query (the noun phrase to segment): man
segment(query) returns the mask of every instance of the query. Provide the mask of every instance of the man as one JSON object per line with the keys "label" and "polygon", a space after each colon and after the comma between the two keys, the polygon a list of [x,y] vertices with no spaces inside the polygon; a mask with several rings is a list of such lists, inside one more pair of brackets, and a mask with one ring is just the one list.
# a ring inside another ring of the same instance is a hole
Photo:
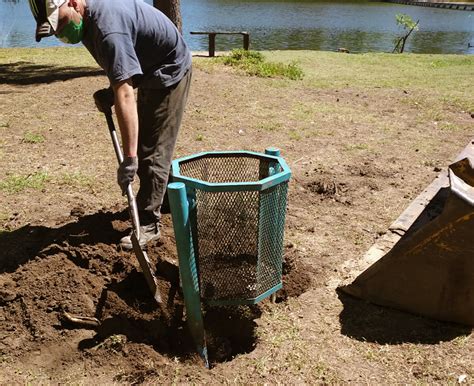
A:
{"label": "man", "polygon": [[[123,193],[138,173],[140,181],[137,202],[141,226],[139,243],[142,247],[148,242],[159,238],[160,209],[165,194],[167,181],[175,144],[191,82],[191,54],[176,27],[163,13],[141,0],[29,0],[30,6],[37,23],[36,40],[54,35],[65,43],[75,44],[82,42],[108,76],[111,86],[108,90],[101,90],[94,95],[98,109],[105,112],[114,104],[122,139],[124,159],[117,172],[117,179]],[[131,236],[127,236],[121,239],[122,248],[132,249]],[[135,101],[134,88],[138,88],[137,97]]]}

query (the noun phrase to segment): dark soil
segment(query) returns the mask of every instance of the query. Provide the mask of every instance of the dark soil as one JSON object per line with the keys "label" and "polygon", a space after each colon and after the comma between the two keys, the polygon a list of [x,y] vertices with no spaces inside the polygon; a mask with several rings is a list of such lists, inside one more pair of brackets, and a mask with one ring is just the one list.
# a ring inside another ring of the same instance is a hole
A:
{"label": "dark soil", "polygon": [[[28,225],[15,231],[0,236],[0,243],[5,247],[1,262],[2,276],[1,289],[0,330],[6,332],[0,344],[0,352],[4,354],[14,349],[18,357],[35,350],[42,345],[63,342],[76,327],[62,317],[64,311],[73,315],[97,318],[100,323],[93,335],[79,342],[77,355],[102,357],[104,348],[128,355],[129,343],[144,344],[154,349],[154,356],[196,361],[194,344],[189,335],[183,316],[183,300],[179,282],[176,251],[173,237],[167,232],[157,244],[148,248],[147,252],[155,267],[163,304],[159,305],[153,299],[133,254],[120,249],[117,244],[127,229],[127,211],[103,212],[87,216],[76,215],[82,211],[75,208],[76,220],[54,228]],[[250,307],[207,307],[204,315],[211,364],[230,360],[237,355],[252,351],[256,347],[255,320],[262,314],[261,305]],[[311,286],[311,281],[303,264],[290,248],[285,255],[284,270],[284,289],[277,294],[278,303],[299,295]],[[166,215],[163,222],[165,228],[170,228],[170,217]],[[262,307],[272,307],[267,300]],[[111,336],[118,341],[109,342]]]}

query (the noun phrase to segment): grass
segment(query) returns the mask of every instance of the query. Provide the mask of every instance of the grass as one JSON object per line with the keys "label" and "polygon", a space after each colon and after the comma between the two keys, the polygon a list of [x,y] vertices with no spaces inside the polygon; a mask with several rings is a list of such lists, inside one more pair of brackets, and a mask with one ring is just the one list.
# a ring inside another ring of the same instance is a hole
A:
{"label": "grass", "polygon": [[100,68],[84,47],[56,47],[54,48],[4,48],[0,49],[0,63],[4,64],[23,63],[33,63],[36,65],[62,67],[87,67]]}
{"label": "grass", "polygon": [[281,130],[283,129],[283,125],[279,122],[267,121],[263,121],[265,122],[260,122],[257,124],[257,128],[266,131],[271,132]]}
{"label": "grass", "polygon": [[292,129],[290,129],[288,134],[290,139],[296,141],[298,141],[302,139],[302,134],[301,136],[300,130]]}
{"label": "grass", "polygon": [[75,187],[87,187],[89,188],[93,186],[96,180],[92,177],[84,174],[80,172],[69,172],[67,173],[63,173],[55,179],[57,184],[70,186]]}
{"label": "grass", "polygon": [[[207,58],[193,58],[194,63],[201,69],[211,72],[216,63],[225,63],[236,67],[251,75],[269,77],[281,77],[292,79],[302,79],[304,85],[318,88],[339,89],[350,87],[364,89],[383,88],[436,90],[442,94],[438,98],[444,103],[468,111],[474,111],[474,99],[471,92],[472,88],[471,77],[467,75],[474,66],[474,55],[439,55],[405,54],[398,55],[383,53],[347,54],[319,51],[270,51],[262,52],[234,50],[230,56],[211,60]],[[86,67],[98,69],[98,66],[84,47],[57,47],[55,48],[16,48],[0,49],[0,64],[31,63],[35,65],[51,66],[51,69],[69,67]],[[291,87],[291,84],[275,82],[274,87]]]}
{"label": "grass", "polygon": [[438,55],[404,54],[398,55],[382,53],[352,54],[345,54],[329,52],[297,51],[267,51],[264,56],[269,60],[278,60],[284,63],[291,63],[296,61],[305,74],[304,83],[315,87],[335,89],[348,87],[355,88],[388,88],[437,90],[450,93],[449,99],[458,100],[472,100],[472,97],[466,98],[472,92],[472,79],[466,75],[474,66],[474,56],[458,55]]}
{"label": "grass", "polygon": [[296,62],[292,62],[287,64],[279,62],[270,62],[266,61],[264,56],[261,52],[243,50],[242,48],[231,51],[231,55],[216,59],[227,65],[238,68],[244,71],[248,74],[254,76],[270,78],[275,78],[279,77],[283,78],[287,78],[291,80],[299,80],[303,78],[303,72]]}
{"label": "grass", "polygon": [[457,345],[458,346],[466,346],[472,337],[472,335],[462,335],[453,339],[453,344]]}
{"label": "grass", "polygon": [[[428,90],[432,89],[447,92],[442,98],[445,102],[463,106],[466,110],[474,109],[473,97],[466,98],[472,89],[471,76],[466,76],[474,66],[474,55],[448,55],[404,54],[398,55],[383,53],[347,54],[319,51],[268,51],[262,52],[234,50],[228,58],[217,58],[213,60],[206,58],[192,58],[199,68],[212,68],[216,62],[228,61],[229,64],[244,67],[248,66],[250,73],[254,72],[266,76],[282,76],[281,71],[288,70],[288,75],[300,79],[304,75],[303,82],[307,85],[326,88],[341,88],[349,86],[353,88],[396,88],[407,89],[420,88]],[[56,67],[84,67],[99,68],[93,59],[84,47],[56,47],[54,48],[16,48],[0,49],[0,64],[6,64],[26,62]],[[278,63],[273,68],[271,63]]]}
{"label": "grass", "polygon": [[291,302],[286,305],[278,305],[266,312],[262,318],[263,322],[257,331],[259,340],[263,342],[265,346],[265,354],[248,362],[253,368],[254,374],[262,379],[269,379],[279,368],[284,367],[288,377],[293,383],[297,380],[302,379],[311,380],[315,383],[323,381],[325,383],[341,383],[337,373],[325,362],[324,358],[309,358],[307,354],[307,348],[301,335],[302,328],[301,323],[301,319],[294,313],[298,311],[298,307]]}
{"label": "grass", "polygon": [[444,122],[439,125],[439,129],[442,130],[450,132],[454,131],[461,130],[461,129],[458,125],[447,122]]}
{"label": "grass", "polygon": [[354,144],[346,144],[344,145],[345,149],[349,151],[356,150],[369,150],[369,145],[364,143],[356,143]]}
{"label": "grass", "polygon": [[60,185],[65,185],[73,187],[85,187],[89,188],[93,187],[95,180],[93,177],[85,175],[79,172],[64,173],[58,176],[52,176],[44,172],[35,172],[35,173],[24,175],[15,174],[7,177],[0,182],[0,190],[10,194],[19,193],[27,189],[31,189],[40,190],[44,188],[46,182],[51,182]]}
{"label": "grass", "polygon": [[450,95],[452,96],[444,96],[441,100],[447,105],[449,105],[457,109],[459,109],[463,111],[468,112],[474,113],[474,101],[472,100],[467,100],[461,97]]}
{"label": "grass", "polygon": [[48,174],[44,172],[34,172],[36,173],[25,175],[11,175],[0,181],[0,190],[4,191],[8,193],[18,193],[26,189],[34,189],[39,190],[44,188],[44,184],[49,180]]}
{"label": "grass", "polygon": [[26,143],[32,144],[43,143],[45,139],[43,135],[41,134],[30,132],[25,132],[24,136],[23,137],[23,142]]}
{"label": "grass", "polygon": [[292,109],[292,117],[298,120],[306,121],[310,121],[314,119],[315,113],[318,109],[318,105],[314,104],[309,105],[302,102],[296,102]]}

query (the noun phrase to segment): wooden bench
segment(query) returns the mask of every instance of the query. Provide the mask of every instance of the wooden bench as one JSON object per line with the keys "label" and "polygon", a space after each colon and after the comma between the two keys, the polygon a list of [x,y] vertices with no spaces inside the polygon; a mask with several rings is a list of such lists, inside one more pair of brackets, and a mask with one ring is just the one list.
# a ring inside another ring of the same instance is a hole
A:
{"label": "wooden bench", "polygon": [[192,31],[191,34],[196,35],[208,35],[209,41],[208,52],[209,50],[209,57],[214,57],[215,55],[215,41],[216,35],[220,34],[225,35],[242,35],[243,37],[243,46],[244,50],[248,50],[250,41],[249,37],[249,33],[245,32],[246,31],[238,32],[227,32],[223,31],[217,32],[218,31],[204,32]]}

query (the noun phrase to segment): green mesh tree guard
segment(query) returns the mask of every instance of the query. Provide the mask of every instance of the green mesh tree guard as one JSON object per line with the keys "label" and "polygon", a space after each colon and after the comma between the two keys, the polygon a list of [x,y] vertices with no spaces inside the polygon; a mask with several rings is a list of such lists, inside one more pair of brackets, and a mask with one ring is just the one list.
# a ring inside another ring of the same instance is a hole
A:
{"label": "green mesh tree guard", "polygon": [[201,298],[209,304],[255,304],[282,287],[282,266],[284,229],[288,187],[291,171],[281,157],[258,153],[241,151],[239,152],[207,152],[176,160],[172,164],[172,181],[185,183],[189,205],[191,235],[193,244],[195,264],[197,268]]}

